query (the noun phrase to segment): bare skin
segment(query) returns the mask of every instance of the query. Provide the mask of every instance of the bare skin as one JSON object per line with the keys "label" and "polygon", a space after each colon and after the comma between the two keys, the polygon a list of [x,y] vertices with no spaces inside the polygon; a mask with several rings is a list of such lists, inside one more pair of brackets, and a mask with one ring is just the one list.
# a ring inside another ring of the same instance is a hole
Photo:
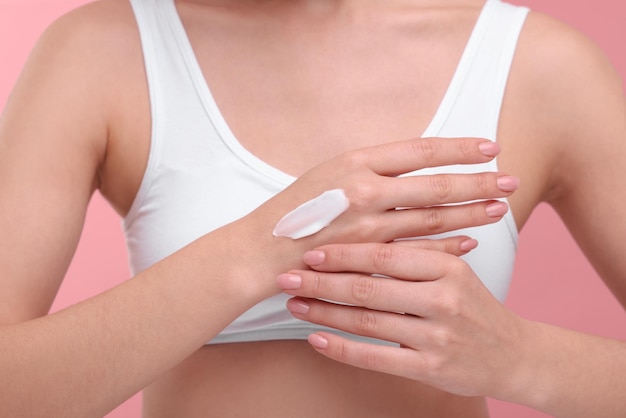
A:
{"label": "bare skin", "polygon": [[[177,6],[207,80],[226,120],[241,143],[260,158],[297,177],[316,165],[348,150],[419,136],[424,131],[446,90],[483,1],[408,1],[404,2],[310,1],[205,1],[177,1]],[[122,217],[128,212],[141,181],[149,149],[151,115],[137,29],[130,7],[125,0],[107,0],[84,7],[61,20],[44,36],[18,84],[0,130],[2,137],[19,136],[33,163],[15,164],[0,174],[20,177],[8,186],[24,190],[46,184],[36,205],[17,193],[25,202],[3,209],[2,218],[38,219],[39,204],[57,207],[43,219],[44,229],[34,221],[23,227],[32,234],[11,233],[12,238],[39,236],[38,242],[26,237],[3,266],[12,295],[7,309],[0,312],[4,323],[15,324],[45,315],[77,243],[89,196],[98,188]],[[623,149],[614,145],[623,138],[623,112],[613,110],[623,101],[618,79],[597,51],[576,34],[544,16],[532,14],[523,33],[504,104],[498,140],[504,152],[499,158],[500,170],[518,175],[524,187],[508,200],[520,229],[538,202],[547,201],[555,206],[613,291],[626,302],[626,263],[618,254],[621,225],[604,223],[590,211],[606,216],[626,209],[615,172],[626,160]],[[102,404],[109,409],[152,381],[145,391],[145,417],[241,416],[253,411],[255,416],[338,416],[457,417],[487,417],[484,398],[456,396],[407,379],[341,365],[319,355],[303,341],[208,346],[198,351],[190,349],[219,329],[219,325],[149,358],[124,358],[121,366],[142,362],[134,371],[141,376]],[[146,282],[160,290],[159,275],[214,246],[209,240],[148,272]],[[209,312],[187,312],[173,301],[166,321],[190,324],[179,332],[182,341]],[[242,299],[240,311],[250,302],[252,290],[243,296],[230,289],[203,296],[231,300],[236,295]],[[255,222],[233,226],[215,239],[227,241],[233,230],[244,235],[258,226]],[[554,79],[580,53],[589,64]],[[112,293],[119,306],[133,295],[132,283]],[[287,99],[293,90],[310,111],[298,113]],[[569,99],[571,85],[582,85],[576,100]],[[290,267],[283,264],[266,268],[275,275]],[[41,125],[49,131],[48,143],[32,139],[42,136]],[[594,137],[596,154],[589,155],[587,140]],[[599,80],[593,92],[581,80]],[[553,63],[537,72],[536,61]],[[61,109],[73,117],[60,118]],[[601,178],[605,188],[593,187]],[[44,191],[67,190],[62,195]],[[74,317],[81,322],[80,307]],[[29,105],[28,115],[19,108]],[[182,364],[171,368],[194,351]],[[601,239],[603,251],[595,250]],[[163,363],[161,369],[148,366]],[[35,273],[28,266],[39,266]]]}

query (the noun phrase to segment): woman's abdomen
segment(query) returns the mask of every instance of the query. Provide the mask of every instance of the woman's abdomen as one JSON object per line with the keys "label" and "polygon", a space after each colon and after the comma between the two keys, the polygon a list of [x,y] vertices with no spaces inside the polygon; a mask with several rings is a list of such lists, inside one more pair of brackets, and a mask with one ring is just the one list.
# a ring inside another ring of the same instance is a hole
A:
{"label": "woman's abdomen", "polygon": [[332,361],[315,352],[306,341],[291,340],[213,345],[204,347],[144,391],[144,418],[248,417],[263,418],[319,418],[383,417],[388,418],[445,418],[449,417],[484,418],[489,416],[484,398],[469,398],[452,395],[406,379],[356,368]]}

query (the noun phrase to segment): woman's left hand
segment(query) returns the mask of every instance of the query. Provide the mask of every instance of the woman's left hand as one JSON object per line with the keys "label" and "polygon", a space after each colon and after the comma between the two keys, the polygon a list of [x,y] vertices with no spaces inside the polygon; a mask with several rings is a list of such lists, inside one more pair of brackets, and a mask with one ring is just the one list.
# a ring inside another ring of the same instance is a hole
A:
{"label": "woman's left hand", "polygon": [[399,343],[399,347],[377,345],[352,341],[329,332],[319,332],[311,335],[308,340],[318,352],[334,360],[359,367],[414,379],[446,391],[467,396],[486,395],[503,399],[515,389],[516,378],[522,371],[528,323],[508,310],[494,298],[467,264],[457,256],[455,244],[466,241],[459,239],[440,242],[424,240],[384,244],[346,244],[328,245],[305,254],[304,260],[313,270],[293,271],[279,276],[278,283],[285,293],[296,296],[286,304],[294,316],[300,319],[356,334]]}

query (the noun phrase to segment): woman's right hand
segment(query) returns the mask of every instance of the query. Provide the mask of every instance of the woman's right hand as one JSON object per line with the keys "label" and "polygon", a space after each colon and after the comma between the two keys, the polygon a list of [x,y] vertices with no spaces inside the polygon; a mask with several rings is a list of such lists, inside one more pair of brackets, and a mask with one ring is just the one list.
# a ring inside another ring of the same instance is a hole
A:
{"label": "woman's right hand", "polygon": [[[402,238],[423,236],[496,222],[505,214],[508,208],[504,202],[489,200],[509,196],[520,185],[517,178],[495,172],[472,174],[445,174],[397,177],[423,168],[459,164],[471,164],[484,163],[494,158],[501,151],[497,144],[484,139],[472,138],[419,138],[369,147],[347,152],[317,166],[307,172],[284,191],[268,201],[255,212],[266,223],[265,230],[268,235],[280,218],[301,204],[314,198],[326,191],[334,189],[343,189],[350,202],[349,208],[326,228],[311,236],[299,239],[309,247],[332,243],[387,242]],[[477,202],[457,204],[471,201]]]}

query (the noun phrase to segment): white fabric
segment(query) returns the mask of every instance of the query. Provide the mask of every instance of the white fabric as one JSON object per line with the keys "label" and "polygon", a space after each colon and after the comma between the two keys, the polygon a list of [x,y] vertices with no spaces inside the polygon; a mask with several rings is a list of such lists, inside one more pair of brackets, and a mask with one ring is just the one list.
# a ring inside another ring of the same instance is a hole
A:
{"label": "white fabric", "polygon": [[[137,273],[203,235],[225,224],[242,217],[293,182],[294,178],[267,164],[247,151],[236,139],[223,118],[205,81],[172,0],[131,0],[140,31],[149,86],[152,114],[152,139],[148,165],[140,189],[129,213],[123,221],[132,272]],[[475,27],[454,77],[436,115],[423,135],[430,137],[476,136],[495,140],[501,103],[518,36],[528,11],[496,0],[488,0]],[[465,257],[496,298],[503,300],[507,293],[512,272],[518,233],[510,213],[498,224],[461,231],[479,240],[480,246]],[[295,320],[285,309],[286,296],[278,295],[259,304],[240,317],[210,343],[306,338],[309,333],[322,327]],[[495,171],[496,162],[482,165],[449,167],[422,170],[418,173]]]}

